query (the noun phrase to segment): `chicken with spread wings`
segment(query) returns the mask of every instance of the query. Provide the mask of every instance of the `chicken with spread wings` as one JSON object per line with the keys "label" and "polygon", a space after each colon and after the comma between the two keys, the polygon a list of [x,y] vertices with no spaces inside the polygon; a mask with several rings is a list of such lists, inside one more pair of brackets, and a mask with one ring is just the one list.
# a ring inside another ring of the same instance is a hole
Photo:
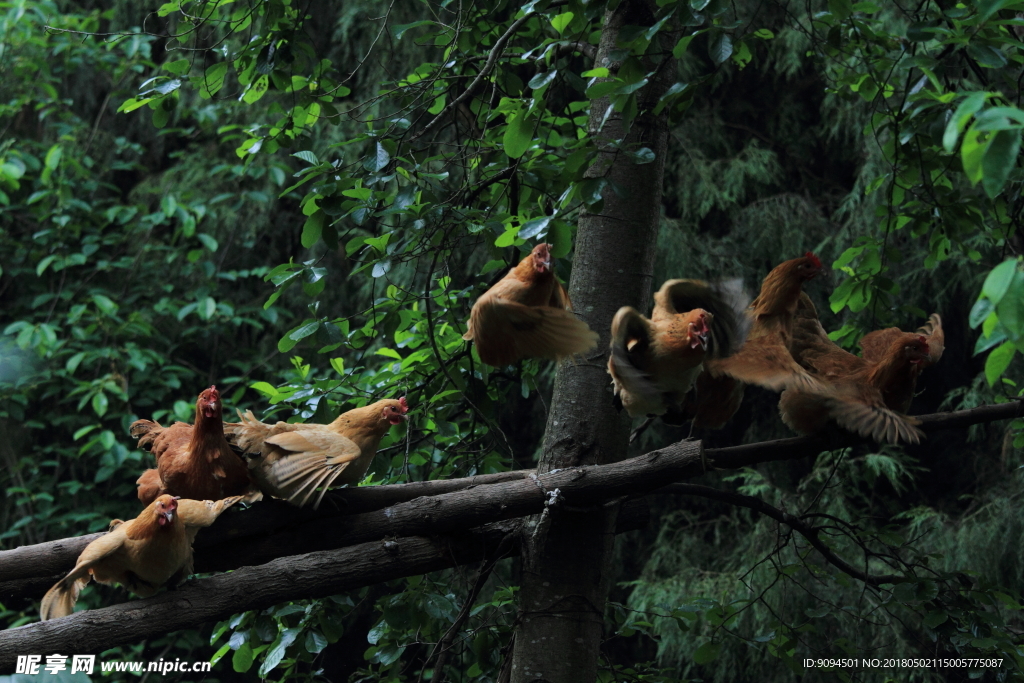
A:
{"label": "chicken with spread wings", "polygon": [[542,243],[479,298],[473,306],[464,339],[474,341],[481,361],[492,366],[501,367],[529,357],[559,359],[591,350],[597,345],[598,335],[573,314],[568,294],[553,272],[551,245]]}
{"label": "chicken with spread wings", "polygon": [[736,353],[724,358],[711,360],[706,364],[712,378],[725,376],[744,383],[755,384],[778,392],[792,386],[815,388],[821,384],[795,361],[791,353],[794,320],[803,285],[818,275],[822,268],[820,258],[808,251],[803,257],[789,260],[775,267],[764,279],[759,295],[751,303],[747,311],[751,327],[744,344]]}
{"label": "chicken with spread wings", "polygon": [[926,324],[911,334],[892,327],[870,333],[861,339],[863,357],[856,356],[842,349],[831,341],[821,325],[814,304],[804,294],[799,302],[793,336],[793,354],[799,363],[829,388],[825,393],[792,388],[783,392],[779,405],[783,421],[798,433],[813,433],[823,431],[831,421],[848,430],[879,442],[903,442],[918,443],[923,435],[916,426],[916,421],[906,415],[921,370],[939,360],[943,351],[944,339],[940,317],[934,313]]}
{"label": "chicken with spread wings", "polygon": [[41,603],[41,617],[43,621],[69,615],[73,612],[80,592],[92,579],[105,584],[119,583],[140,597],[152,596],[162,585],[177,586],[191,574],[193,565],[192,542],[200,528],[209,526],[229,507],[242,498],[238,496],[218,501],[178,499],[164,493],[151,502],[135,519],[125,522],[113,519],[109,532],[90,543],[79,556],[75,567],[46,593]]}
{"label": "chicken with spread wings", "polygon": [[388,399],[345,412],[328,425],[278,422],[272,425],[258,421],[250,410],[240,415],[241,422],[225,424],[228,440],[248,456],[251,475],[264,493],[285,499],[297,506],[306,506],[319,488],[323,488],[312,507],[318,507],[327,489],[336,484],[353,485],[361,481],[373,460],[381,440],[391,427],[407,420],[409,407],[406,398],[395,399]]}
{"label": "chicken with spread wings", "polygon": [[648,319],[631,307],[621,307],[612,321],[608,371],[612,377],[614,395],[631,416],[660,415],[678,409],[700,373],[705,359],[726,357],[739,348],[746,333],[744,310],[748,299],[739,280],[711,284],[697,280],[676,279],[665,282],[656,294],[652,317]]}

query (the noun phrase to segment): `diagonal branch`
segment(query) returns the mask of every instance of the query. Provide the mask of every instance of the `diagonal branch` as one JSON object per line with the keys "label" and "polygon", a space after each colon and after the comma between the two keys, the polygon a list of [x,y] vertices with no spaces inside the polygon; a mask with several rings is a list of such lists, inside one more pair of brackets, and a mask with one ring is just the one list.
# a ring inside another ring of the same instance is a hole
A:
{"label": "diagonal branch", "polygon": [[694,484],[676,483],[664,487],[655,492],[659,494],[671,494],[699,496],[724,502],[753,510],[789,526],[806,538],[809,543],[830,563],[845,573],[873,586],[877,586],[884,583],[899,583],[903,578],[898,575],[873,575],[855,568],[840,557],[826,545],[819,535],[819,529],[805,523],[793,515],[772,506],[758,498]]}
{"label": "diagonal branch", "polygon": [[409,143],[414,142],[431,130],[453,110],[472,96],[480,86],[496,65],[498,60],[504,51],[505,46],[523,24],[537,14],[529,13],[513,22],[508,29],[494,44],[483,67],[475,78],[465,90],[421,130],[409,139]]}

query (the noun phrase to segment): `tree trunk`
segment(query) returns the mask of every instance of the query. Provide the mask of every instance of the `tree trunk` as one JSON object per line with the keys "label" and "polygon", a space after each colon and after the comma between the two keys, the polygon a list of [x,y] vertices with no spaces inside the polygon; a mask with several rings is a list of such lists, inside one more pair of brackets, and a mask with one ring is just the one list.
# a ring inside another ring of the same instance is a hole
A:
{"label": "tree trunk", "polygon": [[[630,305],[646,312],[650,304],[668,132],[665,119],[649,112],[674,79],[675,69],[670,51],[659,52],[655,42],[644,59],[644,72],[656,72],[641,93],[640,114],[626,131],[618,111],[605,118],[610,103],[606,97],[592,102],[589,127],[598,147],[598,157],[586,176],[609,179],[600,213],[581,214],[569,291],[577,314],[601,335],[598,350],[583,361],[565,361],[558,370],[538,472],[581,465],[602,464],[623,459],[627,453],[630,419],[614,410],[606,366],[611,320],[620,307]],[[510,673],[511,683],[595,681],[610,577],[609,561],[618,506],[616,501],[581,511],[559,503],[558,491],[550,491],[548,508],[524,527],[521,548],[523,570],[519,626],[516,633]],[[606,15],[595,66],[606,66],[614,74],[620,65],[611,63],[609,52],[615,49],[620,27],[653,25],[655,4],[640,0],[625,0]],[[655,153],[655,161],[641,166],[620,151],[648,147]]]}

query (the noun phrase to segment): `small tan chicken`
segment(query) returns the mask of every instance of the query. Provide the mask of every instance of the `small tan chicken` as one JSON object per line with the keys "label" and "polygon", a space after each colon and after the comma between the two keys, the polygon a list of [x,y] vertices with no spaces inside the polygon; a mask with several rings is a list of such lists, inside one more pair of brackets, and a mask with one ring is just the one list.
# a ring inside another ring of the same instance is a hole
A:
{"label": "small tan chicken", "polygon": [[139,447],[154,454],[157,467],[144,472],[137,481],[138,497],[143,504],[148,505],[160,495],[165,494],[198,500],[218,500],[230,496],[245,494],[253,489],[246,465],[225,440],[220,395],[215,385],[200,393],[196,403],[196,416],[194,426],[177,421],[167,428],[152,420],[137,420],[130,427],[130,434],[137,439]]}
{"label": "small tan chicken", "polygon": [[478,299],[473,306],[464,339],[474,341],[481,361],[498,368],[528,357],[559,359],[596,348],[598,335],[572,313],[572,306],[566,291],[554,274],[552,267],[551,244],[538,244],[522,261]]}
{"label": "small tan chicken", "polygon": [[702,370],[704,360],[729,356],[741,346],[746,333],[746,319],[743,312],[748,300],[740,280],[711,284],[697,280],[676,279],[665,282],[656,294],[652,315],[649,320],[631,307],[621,307],[612,320],[608,371],[612,377],[614,395],[631,416],[661,415],[679,408]]}
{"label": "small tan chicken", "polygon": [[258,421],[251,411],[239,415],[242,422],[225,424],[227,439],[249,457],[250,471],[260,490],[301,507],[309,502],[318,488],[322,488],[312,507],[317,508],[329,487],[336,484],[354,485],[362,480],[372,461],[381,440],[391,427],[407,420],[408,404],[405,397],[396,400],[388,399],[345,412],[328,425],[278,422],[272,425]]}
{"label": "small tan chicken", "polygon": [[152,596],[162,585],[177,586],[192,573],[193,560],[191,544],[200,528],[210,526],[223,511],[242,498],[238,496],[214,502],[178,499],[164,493],[142,511],[137,518],[129,521],[112,520],[109,532],[90,543],[80,555],[74,568],[47,592],[41,603],[41,621],[71,615],[81,590],[93,579],[104,584],[120,584],[141,597]]}
{"label": "small tan chicken", "polygon": [[792,344],[794,357],[829,389],[825,392],[792,388],[782,393],[779,406],[783,421],[800,434],[824,431],[831,421],[846,429],[879,442],[901,442],[918,443],[923,435],[914,419],[906,416],[921,369],[938,361],[942,354],[944,338],[939,315],[933,314],[926,325],[910,333],[891,328],[870,333],[860,340],[865,357],[858,357],[842,349],[830,340],[821,325],[814,305],[806,295],[802,295],[797,309]]}

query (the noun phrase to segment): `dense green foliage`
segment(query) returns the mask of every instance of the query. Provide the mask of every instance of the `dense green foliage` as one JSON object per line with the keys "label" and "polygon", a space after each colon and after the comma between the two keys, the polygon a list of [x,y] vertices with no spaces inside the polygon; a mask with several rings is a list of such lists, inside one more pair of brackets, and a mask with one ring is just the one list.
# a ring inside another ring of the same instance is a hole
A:
{"label": "dense green foliage", "polygon": [[[678,81],[653,111],[672,125],[656,278],[742,276],[752,289],[775,263],[813,249],[836,268],[831,280],[809,287],[835,339],[852,347],[863,331],[894,324],[910,330],[931,310],[945,317],[948,345],[942,364],[925,376],[914,413],[971,406],[1012,397],[1022,377],[1012,358],[1024,348],[1020,146],[1021,2],[923,3],[913,11],[882,3],[658,2],[652,29],[627,31],[617,47],[617,71],[592,63],[605,5],[570,2],[472,6],[426,3],[173,2],[160,4],[0,1],[0,293],[0,444],[4,501],[0,514],[0,548],[93,531],[138,509],[133,483],[149,460],[131,444],[126,427],[137,417],[190,420],[198,391],[215,382],[230,409],[251,407],[262,417],[321,422],[378,398],[409,395],[412,422],[386,439],[365,484],[462,476],[530,465],[541,440],[553,367],[537,360],[498,370],[484,366],[461,338],[472,299],[537,241],[552,242],[566,281],[580,208],[599,212],[608,181],[584,176],[595,151],[587,120],[592,100],[604,96],[630,122],[649,78],[637,56],[673,54]],[[871,573],[906,573],[906,582],[870,588],[827,565],[787,528],[743,509],[695,499],[658,501],[651,530],[623,540],[620,583],[608,609],[607,680],[792,679],[813,656],[992,656],[1005,658],[1004,673],[1020,677],[1021,519],[1014,502],[1024,486],[1016,432],[991,427],[909,448],[863,448],[706,479],[794,512],[833,515],[835,552]],[[277,608],[135,647],[131,657],[213,657],[218,680],[254,670],[272,679],[365,676],[404,681],[428,671],[476,576],[454,570]],[[487,582],[447,661],[451,679],[496,679],[515,620],[515,568],[502,562]],[[785,435],[769,393],[753,390],[727,430],[705,435],[710,445],[734,444]],[[657,424],[636,447],[646,450],[686,436],[686,430]],[[34,620],[32,605],[7,605],[8,626]],[[107,603],[118,592],[92,587],[82,597],[90,608]],[[651,149],[621,149],[636,164],[651,163]],[[918,671],[920,680],[942,679],[942,671]]]}

